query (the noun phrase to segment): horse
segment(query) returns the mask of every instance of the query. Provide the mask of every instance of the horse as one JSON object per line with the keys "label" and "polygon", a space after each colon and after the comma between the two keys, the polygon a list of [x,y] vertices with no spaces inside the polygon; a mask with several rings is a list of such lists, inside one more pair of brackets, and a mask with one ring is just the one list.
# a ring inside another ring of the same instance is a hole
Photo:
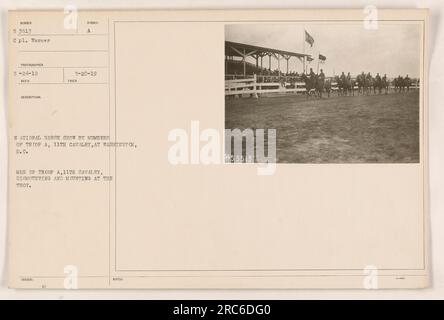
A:
{"label": "horse", "polygon": [[321,100],[322,96],[322,92],[323,93],[325,89],[329,98],[330,96],[331,88],[331,84],[329,80],[325,81],[326,80],[318,75],[315,75],[314,78],[311,78],[304,74],[303,74],[301,78],[304,82],[307,96],[307,98],[312,95],[319,97]]}
{"label": "horse", "polygon": [[373,79],[371,75],[367,75],[365,76],[364,85],[364,90],[366,93],[366,95],[369,95],[371,92],[372,87],[373,89]]}
{"label": "horse", "polygon": [[321,76],[317,75],[315,77],[315,90],[317,94],[320,99],[322,98],[322,93],[324,90],[325,83],[325,79],[320,77]]}
{"label": "horse", "polygon": [[345,80],[344,87],[344,92],[346,96],[347,94],[347,93],[354,96],[354,92],[355,80],[354,80],[350,78],[346,78]]}
{"label": "horse", "polygon": [[358,96],[359,94],[360,93],[364,94],[364,91],[365,75],[358,75],[356,79],[356,80],[358,87]]}
{"label": "horse", "polygon": [[382,81],[381,77],[377,77],[374,79],[373,86],[374,93],[376,93],[376,89],[378,89],[378,93],[381,94],[382,88]]}
{"label": "horse", "polygon": [[344,83],[339,76],[335,76],[335,81],[337,84],[338,91],[338,95],[343,95],[344,93]]}
{"label": "horse", "polygon": [[411,84],[412,84],[411,81],[411,79],[406,77],[405,79],[404,77],[404,84],[406,88],[407,92],[409,92]]}
{"label": "horse", "polygon": [[395,92],[400,92],[404,91],[404,79],[399,76],[400,77],[395,78],[394,81]]}
{"label": "horse", "polygon": [[381,89],[382,87],[385,91],[385,94],[388,94],[389,86],[389,80],[387,78],[383,77],[381,80]]}
{"label": "horse", "polygon": [[312,79],[309,77],[304,73],[303,75],[302,73],[301,79],[304,81],[305,85],[306,92],[305,92],[307,96],[307,100],[312,94],[315,94],[316,88],[316,79]]}
{"label": "horse", "polygon": [[327,92],[328,98],[330,97],[331,89],[331,81],[332,80],[328,79],[326,80],[325,81],[324,87],[326,94]]}

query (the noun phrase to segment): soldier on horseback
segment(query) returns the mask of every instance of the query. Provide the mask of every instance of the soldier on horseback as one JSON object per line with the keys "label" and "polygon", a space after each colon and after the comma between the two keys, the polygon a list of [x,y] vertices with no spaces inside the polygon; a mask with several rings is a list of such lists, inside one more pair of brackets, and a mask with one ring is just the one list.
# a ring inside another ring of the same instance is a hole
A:
{"label": "soldier on horseback", "polygon": [[319,97],[322,98],[322,92],[324,91],[325,81],[325,74],[323,73],[323,69],[320,69],[320,73],[317,77],[316,89],[318,92]]}
{"label": "soldier on horseback", "polygon": [[382,87],[381,78],[378,72],[375,77],[375,87],[379,88],[378,89],[379,94],[381,94]]}
{"label": "soldier on horseback", "polygon": [[345,93],[345,89],[344,86],[345,88],[346,77],[344,72],[342,72],[340,77],[340,81],[338,83],[338,89],[341,94],[344,94]]}
{"label": "soldier on horseback", "polygon": [[309,76],[311,81],[314,81],[315,80],[315,76],[316,76],[311,67],[310,70]]}
{"label": "soldier on horseback", "polygon": [[386,74],[384,74],[384,76],[382,78],[382,84],[385,89],[385,94],[389,93],[388,92],[389,85],[388,82]]}
{"label": "soldier on horseback", "polygon": [[407,89],[407,93],[409,91],[411,83],[411,79],[409,78],[408,73],[404,79],[404,83]]}
{"label": "soldier on horseback", "polygon": [[323,73],[323,69],[320,69],[319,79],[320,78],[323,82],[325,79],[325,74]]}
{"label": "soldier on horseback", "polygon": [[395,90],[396,88],[400,91],[397,92],[399,92],[403,91],[403,79],[399,74],[398,77],[396,79],[395,86]]}
{"label": "soldier on horseback", "polygon": [[346,77],[346,81],[344,87],[347,95],[347,91],[350,95],[352,93],[354,96],[354,83],[352,81],[351,77],[350,72],[348,72]]}
{"label": "soldier on horseback", "polygon": [[310,68],[310,73],[307,75],[304,71],[301,76],[301,80],[304,81],[305,85],[305,93],[307,98],[309,98],[312,94],[314,92],[315,86],[315,81],[314,74],[312,70],[312,68]]}
{"label": "soldier on horseback", "polygon": [[367,91],[367,95],[371,92],[372,84],[373,80],[372,82],[372,77],[370,72],[368,72],[365,78],[366,89]]}
{"label": "soldier on horseback", "polygon": [[364,94],[364,89],[365,75],[363,70],[362,72],[359,76],[358,74],[356,81],[357,79],[358,87],[358,96],[362,89],[362,94]]}
{"label": "soldier on horseback", "polygon": [[320,73],[318,77],[320,82],[323,89],[327,93],[328,97],[330,97],[331,89],[331,83],[330,79],[326,79],[325,75],[322,68],[321,70],[320,68]]}

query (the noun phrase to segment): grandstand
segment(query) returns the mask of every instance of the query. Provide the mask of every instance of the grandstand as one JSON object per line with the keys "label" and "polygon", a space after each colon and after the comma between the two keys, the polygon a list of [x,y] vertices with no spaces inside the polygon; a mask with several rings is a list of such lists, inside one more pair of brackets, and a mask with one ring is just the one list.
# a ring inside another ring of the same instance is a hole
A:
{"label": "grandstand", "polygon": [[[229,41],[225,41],[225,69],[226,79],[235,79],[239,77],[247,78],[254,74],[281,75],[281,61],[285,60],[286,62],[285,74],[289,74],[289,60],[292,58],[296,58],[304,65],[306,60],[310,55],[287,51],[263,47]],[[271,70],[272,60],[273,59],[277,60],[278,68],[275,70]],[[248,62],[246,58],[251,58],[256,62],[254,63]],[[268,59],[267,67],[265,67],[264,61],[264,57]]]}
{"label": "grandstand", "polygon": [[237,78],[235,77],[240,76],[244,77],[244,62],[245,64],[245,76],[256,74],[261,74],[268,70],[260,67],[256,67],[256,65],[250,62],[237,60],[227,60],[226,63],[226,73],[228,78]]}

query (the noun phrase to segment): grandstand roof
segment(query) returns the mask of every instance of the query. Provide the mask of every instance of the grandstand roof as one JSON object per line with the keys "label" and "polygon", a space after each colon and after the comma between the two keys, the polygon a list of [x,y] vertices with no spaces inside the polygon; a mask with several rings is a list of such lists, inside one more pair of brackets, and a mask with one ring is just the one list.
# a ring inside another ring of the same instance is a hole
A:
{"label": "grandstand roof", "polygon": [[287,56],[291,57],[292,56],[300,58],[311,55],[287,51],[269,48],[252,45],[247,44],[228,41],[225,41],[225,55],[232,56],[242,57],[243,56],[236,51],[237,50],[241,52],[244,50],[247,51],[255,51],[255,54],[260,54],[264,55],[271,54],[279,54],[283,56]]}

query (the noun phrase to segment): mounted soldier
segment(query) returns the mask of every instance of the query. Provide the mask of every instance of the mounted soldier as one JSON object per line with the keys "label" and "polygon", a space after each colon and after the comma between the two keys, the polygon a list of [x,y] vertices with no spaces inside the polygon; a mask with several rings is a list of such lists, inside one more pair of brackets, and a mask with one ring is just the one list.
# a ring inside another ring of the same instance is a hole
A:
{"label": "mounted soldier", "polygon": [[320,69],[319,79],[320,78],[323,82],[325,79],[325,74],[323,73],[323,69]]}
{"label": "mounted soldier", "polygon": [[371,91],[372,86],[373,88],[373,80],[370,72],[368,72],[365,78],[365,85],[367,93],[367,96]]}
{"label": "mounted soldier", "polygon": [[311,67],[310,70],[309,76],[310,80],[314,82],[316,77],[316,75],[313,71]]}
{"label": "mounted soldier", "polygon": [[321,69],[320,72],[320,74],[316,76],[316,90],[318,94],[319,98],[322,98],[322,94],[324,90],[325,80],[325,74],[323,73],[323,69]]}
{"label": "mounted soldier", "polygon": [[385,94],[389,93],[388,92],[389,87],[389,83],[387,77],[387,76],[385,73],[384,76],[382,78],[382,85],[385,89]]}
{"label": "mounted soldier", "polygon": [[[315,90],[315,79],[312,80],[311,76],[311,72],[307,75],[304,71],[301,76],[301,80],[304,81],[305,85],[305,93],[307,98],[309,98]],[[312,71],[311,69],[310,71]]]}
{"label": "mounted soldier", "polygon": [[399,76],[396,79],[396,87],[398,88],[399,92],[403,91],[404,87],[403,82],[403,77],[402,79],[401,75],[397,75]]}
{"label": "mounted soldier", "polygon": [[381,78],[378,72],[375,77],[374,89],[377,88],[378,88],[378,93],[381,94],[382,87],[382,83]]}
{"label": "mounted soldier", "polygon": [[354,84],[351,77],[350,72],[348,72],[346,78],[344,85],[345,93],[346,95],[347,93],[355,95],[354,94]]}
{"label": "mounted soldier", "polygon": [[411,84],[411,80],[408,75],[408,73],[404,79],[404,85],[405,85],[407,89],[407,93],[409,91]]}
{"label": "mounted soldier", "polygon": [[342,72],[339,78],[338,85],[338,92],[343,95],[345,93],[345,89],[346,77],[344,72]]}
{"label": "mounted soldier", "polygon": [[363,95],[364,93],[364,88],[365,78],[365,74],[363,70],[362,72],[359,76],[358,74],[356,81],[357,79],[358,89],[358,96],[361,91]]}

